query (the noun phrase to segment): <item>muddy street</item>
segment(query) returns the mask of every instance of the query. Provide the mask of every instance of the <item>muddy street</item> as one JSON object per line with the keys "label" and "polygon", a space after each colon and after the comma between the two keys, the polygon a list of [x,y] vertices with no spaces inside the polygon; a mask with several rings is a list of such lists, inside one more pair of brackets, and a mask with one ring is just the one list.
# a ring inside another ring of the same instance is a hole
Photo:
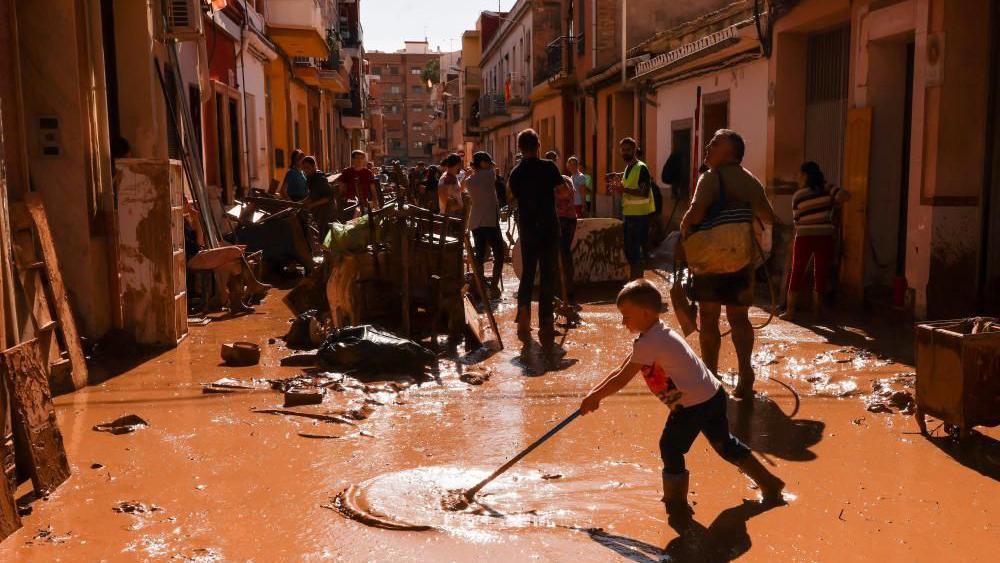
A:
{"label": "muddy street", "polygon": [[[283,408],[282,394],[265,385],[246,385],[255,378],[280,379],[299,376],[303,369],[278,365],[288,353],[280,340],[290,316],[276,291],[254,314],[198,327],[178,348],[148,359],[120,376],[55,401],[74,476],[46,500],[34,502],[22,528],[0,547],[2,560],[349,560],[633,560],[821,560],[958,561],[990,556],[1000,536],[1000,435],[989,430],[964,454],[938,430],[930,440],[919,435],[912,416],[865,410],[874,381],[904,381],[913,368],[888,356],[864,351],[865,331],[831,333],[776,321],[758,335],[758,395],[750,406],[730,401],[731,425],[787,484],[789,504],[763,511],[747,479],[712,453],[704,438],[698,438],[689,456],[695,527],[683,538],[667,526],[660,498],[658,437],[667,411],[638,381],[604,403],[600,411],[577,420],[481,493],[479,509],[455,513],[443,511],[436,490],[470,486],[567,415],[630,343],[605,290],[594,290],[582,313],[583,325],[568,332],[561,354],[543,354],[538,344],[511,346],[471,368],[484,376],[470,384],[463,361],[440,360],[437,374],[426,381],[361,381],[336,376],[322,404],[295,411],[337,415],[323,420],[253,411]],[[385,531],[347,518],[335,509],[335,496],[351,485],[364,484],[364,501],[372,510],[435,527],[429,531]],[[238,339],[262,345],[261,365],[234,369],[220,364],[219,345]],[[91,429],[129,413],[147,422],[121,435]],[[509,294],[499,308],[506,341],[515,343]],[[205,393],[202,385],[224,379],[237,390]],[[728,344],[723,347],[722,372],[735,362]]]}

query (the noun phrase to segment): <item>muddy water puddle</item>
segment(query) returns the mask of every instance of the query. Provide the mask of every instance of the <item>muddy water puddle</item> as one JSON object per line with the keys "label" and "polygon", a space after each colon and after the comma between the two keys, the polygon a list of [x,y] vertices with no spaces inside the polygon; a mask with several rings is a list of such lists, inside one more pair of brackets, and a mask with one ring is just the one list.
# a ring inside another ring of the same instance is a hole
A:
{"label": "muddy water puddle", "polygon": [[584,529],[612,525],[623,518],[633,522],[647,518],[648,514],[636,509],[651,495],[652,484],[658,477],[658,472],[632,464],[596,464],[580,466],[529,466],[509,471],[480,492],[469,506],[461,510],[453,510],[446,506],[446,499],[467,489],[488,475],[493,468],[472,468],[457,466],[422,467],[381,475],[350,487],[337,500],[337,506],[344,515],[370,525],[392,529],[435,530],[475,542],[497,542],[521,529]]}

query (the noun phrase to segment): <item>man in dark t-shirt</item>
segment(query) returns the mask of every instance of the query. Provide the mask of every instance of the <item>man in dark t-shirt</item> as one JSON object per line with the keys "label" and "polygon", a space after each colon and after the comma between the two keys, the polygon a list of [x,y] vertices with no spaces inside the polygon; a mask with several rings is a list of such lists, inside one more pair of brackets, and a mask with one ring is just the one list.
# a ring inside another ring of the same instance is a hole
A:
{"label": "man in dark t-shirt", "polygon": [[330,223],[333,219],[334,201],[334,192],[325,172],[318,169],[315,157],[308,156],[303,159],[302,167],[307,179],[308,196],[304,201],[305,206],[311,213],[318,229],[319,241],[323,242]]}
{"label": "man in dark t-shirt", "polygon": [[554,337],[554,298],[558,244],[558,228],[555,204],[555,189],[563,184],[564,180],[557,165],[551,161],[538,158],[539,142],[537,133],[530,128],[519,133],[517,143],[523,158],[511,172],[508,182],[510,190],[518,205],[518,226],[520,233],[522,268],[518,297],[518,334],[522,337],[530,336],[530,308],[536,271],[540,271],[539,314],[539,340],[550,343]]}

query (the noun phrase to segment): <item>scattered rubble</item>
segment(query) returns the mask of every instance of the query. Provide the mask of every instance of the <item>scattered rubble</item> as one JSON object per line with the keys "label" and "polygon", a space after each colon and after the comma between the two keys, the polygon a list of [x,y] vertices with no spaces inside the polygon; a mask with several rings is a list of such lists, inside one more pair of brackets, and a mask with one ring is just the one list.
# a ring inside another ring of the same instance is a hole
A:
{"label": "scattered rubble", "polygon": [[314,405],[322,403],[326,393],[322,387],[294,387],[287,389],[284,393],[284,407],[290,407],[308,405]]}
{"label": "scattered rubble", "polygon": [[144,514],[150,512],[157,512],[162,511],[165,509],[154,504],[145,505],[145,503],[134,501],[120,501],[113,506],[113,511],[117,513],[134,514]]}
{"label": "scattered rubble", "polygon": [[56,534],[50,525],[46,527],[38,529],[38,530],[27,543],[28,546],[37,543],[48,543],[59,544],[67,542],[72,536],[72,532],[68,532],[64,534]]}
{"label": "scattered rubble", "polygon": [[460,375],[459,379],[468,384],[477,386],[486,383],[492,377],[492,371],[487,369],[467,369]]}
{"label": "scattered rubble", "polygon": [[904,373],[892,377],[879,379],[872,383],[872,392],[864,397],[866,408],[869,412],[878,413],[890,413],[911,414],[916,406],[912,391],[914,386],[915,374],[911,373]]}
{"label": "scattered rubble", "polygon": [[238,367],[256,365],[260,359],[260,346],[256,344],[248,342],[235,342],[223,344],[221,348],[221,356],[223,361],[226,365]]}
{"label": "scattered rubble", "polygon": [[318,311],[315,309],[311,309],[293,318],[288,332],[283,338],[287,347],[294,350],[314,350],[322,344],[325,337],[324,328],[318,318]]}
{"label": "scattered rubble", "polygon": [[102,432],[108,432],[114,435],[119,435],[131,433],[148,426],[148,422],[138,416],[133,414],[129,414],[121,417],[111,422],[101,423],[94,426],[92,430]]}

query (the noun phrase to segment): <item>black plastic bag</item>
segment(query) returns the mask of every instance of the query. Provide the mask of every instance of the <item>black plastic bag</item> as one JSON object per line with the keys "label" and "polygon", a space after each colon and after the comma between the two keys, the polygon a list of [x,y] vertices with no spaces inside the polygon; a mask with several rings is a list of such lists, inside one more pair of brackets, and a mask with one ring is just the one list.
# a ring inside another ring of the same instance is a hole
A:
{"label": "black plastic bag", "polygon": [[321,346],[318,353],[320,360],[324,367],[341,371],[356,371],[364,373],[397,373],[422,374],[427,366],[435,361],[436,357],[433,352],[414,342],[377,329],[368,325],[333,330]]}

